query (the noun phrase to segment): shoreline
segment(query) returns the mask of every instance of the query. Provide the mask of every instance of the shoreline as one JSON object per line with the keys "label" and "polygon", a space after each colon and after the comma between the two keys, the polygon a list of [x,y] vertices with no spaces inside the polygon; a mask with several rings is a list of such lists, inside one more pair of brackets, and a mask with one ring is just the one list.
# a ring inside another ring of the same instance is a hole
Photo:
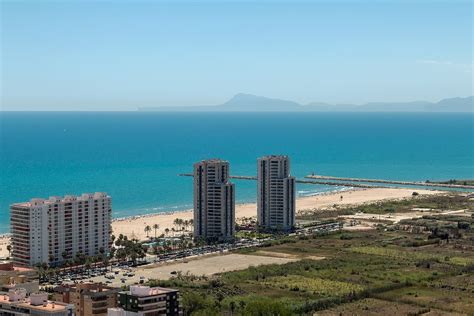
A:
{"label": "shoreline", "polygon": [[[161,215],[171,215],[189,212],[191,212],[194,210],[191,208],[184,209],[174,210],[169,210],[163,209],[162,211],[158,212],[145,213],[114,218],[112,218],[112,223],[117,222],[140,219],[142,218],[153,217]],[[305,195],[301,195],[296,198],[296,200],[318,196],[333,195],[331,194],[346,193],[352,191],[365,190],[361,188],[356,188],[351,187],[344,189],[316,192],[311,194]],[[257,202],[236,202],[236,208],[239,206],[243,206],[256,203]],[[0,233],[0,239],[7,238],[11,237],[11,233]]]}
{"label": "shoreline", "polygon": [[[296,213],[305,210],[332,208],[335,204],[341,206],[358,205],[387,200],[394,200],[412,197],[413,189],[387,188],[355,188],[351,190],[323,192],[321,194],[299,197],[296,200]],[[118,219],[114,219],[112,222],[113,233],[116,237],[120,234],[141,240],[148,240],[144,228],[147,226],[153,227],[157,223],[159,227],[156,231],[156,237],[164,233],[166,228],[171,230],[176,227],[173,223],[174,219],[179,218],[185,220],[189,220],[193,218],[193,209],[179,211],[155,213],[134,216]],[[235,205],[235,214],[236,222],[240,218],[246,217],[249,218],[256,217],[257,213],[257,206],[255,201],[248,203],[240,203]],[[422,196],[444,193],[446,191],[422,190],[415,190]],[[155,236],[155,231],[152,227],[152,231],[149,234],[150,238]],[[343,196],[342,200],[339,198]]]}
{"label": "shoreline", "polygon": [[[168,215],[184,213],[188,212],[193,211],[193,208],[185,208],[187,209],[173,210],[163,210],[160,212],[146,213],[127,216],[112,218],[112,223],[117,222],[129,220],[134,220],[142,218],[152,217],[162,215]],[[337,194],[342,194],[347,193],[352,191],[367,190],[363,188],[355,188],[351,187],[347,189],[326,191],[312,193],[314,194],[303,195],[296,197],[296,200],[300,199]],[[256,201],[249,202],[236,202],[235,207],[243,206],[256,203]],[[2,235],[0,233],[0,238]]]}
{"label": "shoreline", "polygon": [[[349,190],[324,192],[315,195],[298,197],[296,200],[296,212],[298,213],[304,210],[322,210],[331,208],[335,205],[342,206],[351,206],[390,200],[398,200],[411,197],[414,189],[386,188],[354,188]],[[176,218],[185,220],[189,220],[193,218],[193,209],[187,209],[168,212],[152,213],[112,219],[112,232],[117,238],[120,233],[129,238],[135,238],[142,241],[149,239],[143,229],[147,226],[151,227],[150,237],[158,236],[165,233],[165,229],[168,228],[171,236],[173,229],[179,229],[173,223]],[[257,202],[237,203],[235,209],[235,213],[236,221],[241,218],[254,218],[257,214]],[[0,234],[0,258],[8,256],[6,248],[10,240],[10,233]],[[442,194],[447,191],[422,190],[416,189],[420,196]],[[160,227],[155,231],[152,226],[156,224]]]}

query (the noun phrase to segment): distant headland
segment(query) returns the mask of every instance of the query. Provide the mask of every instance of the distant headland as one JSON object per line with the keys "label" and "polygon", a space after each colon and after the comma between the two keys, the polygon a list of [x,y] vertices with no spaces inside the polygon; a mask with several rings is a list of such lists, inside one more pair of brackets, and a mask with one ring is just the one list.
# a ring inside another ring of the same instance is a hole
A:
{"label": "distant headland", "polygon": [[331,104],[314,102],[307,104],[301,104],[287,100],[269,98],[250,94],[239,93],[223,104],[202,106],[171,106],[149,107],[139,107],[137,111],[141,111],[192,112],[459,112],[474,112],[474,96],[465,97],[447,98],[435,103],[426,101],[401,102],[397,103],[389,102],[372,102],[359,105],[351,104]]}

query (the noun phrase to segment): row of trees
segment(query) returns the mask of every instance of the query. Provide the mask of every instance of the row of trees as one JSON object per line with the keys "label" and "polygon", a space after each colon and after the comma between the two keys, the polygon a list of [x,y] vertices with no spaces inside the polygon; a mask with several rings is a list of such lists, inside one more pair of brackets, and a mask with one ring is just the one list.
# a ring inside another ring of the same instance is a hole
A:
{"label": "row of trees", "polygon": [[157,231],[159,228],[160,227],[159,224],[154,224],[153,227],[151,227],[148,225],[144,228],[144,230],[147,235],[147,237],[149,237],[149,233],[153,230],[151,229],[153,228],[155,236],[154,236],[156,240],[157,236]]}
{"label": "row of trees", "polygon": [[[73,258],[72,254],[67,251],[63,251],[61,255],[63,259],[63,265],[66,266],[82,265],[86,265],[90,268],[90,265],[94,263],[108,261],[109,259],[103,247],[101,247],[98,254],[94,256],[89,256],[85,254],[81,251],[77,252]],[[49,258],[50,264],[55,260],[54,256],[50,255]]]}
{"label": "row of trees", "polygon": [[109,254],[106,253],[104,248],[100,248],[97,255],[90,256],[79,251],[73,256],[67,251],[63,251],[61,255],[63,259],[61,266],[56,265],[54,256],[50,255],[49,259],[49,263],[38,264],[37,266],[40,277],[45,277],[54,275],[59,273],[60,270],[69,267],[73,267],[77,270],[81,271],[89,269],[93,266],[100,264],[104,266],[108,266],[111,260],[116,259],[120,261],[130,260],[135,264],[139,259],[143,259],[146,255],[148,248],[146,245],[142,245],[137,239],[130,239],[122,234],[120,234],[117,240],[114,235],[111,236],[112,244]]}
{"label": "row of trees", "polygon": [[[161,236],[164,237],[168,237],[171,231],[174,237],[176,232],[186,232],[193,228],[194,223],[192,219],[188,220],[184,220],[179,218],[176,218],[173,222],[174,227],[170,229],[168,228],[167,227],[164,231],[164,235]],[[154,230],[154,237],[156,240],[157,236],[157,232],[160,228],[159,224],[155,224],[152,226],[147,225],[144,229],[144,233],[145,232],[148,238],[151,231]]]}
{"label": "row of trees", "polygon": [[115,239],[115,244],[116,248],[112,245],[110,253],[110,258],[115,258],[120,261],[131,260],[136,265],[137,260],[145,258],[146,254],[148,250],[148,246],[142,244],[136,239],[129,239],[121,233],[116,241],[114,236],[112,234],[112,243]]}
{"label": "row of trees", "polygon": [[[129,239],[126,235],[120,234],[117,239],[113,234],[111,237],[111,245],[110,252],[107,254],[103,248],[99,249],[99,254],[90,257],[82,252],[78,252],[73,256],[69,251],[63,251],[61,255],[63,261],[60,267],[56,265],[54,256],[50,255],[49,262],[37,265],[38,271],[42,278],[52,277],[60,272],[61,268],[74,267],[81,270],[88,269],[92,266],[100,263],[108,267],[111,260],[115,259],[119,261],[132,261],[135,265],[138,260],[146,257],[149,247],[141,243],[135,238]],[[170,251],[189,248],[195,245],[192,240],[187,239],[184,234],[181,234],[179,239],[167,240],[163,240],[161,245],[157,244],[153,245],[153,251],[156,255]],[[174,227],[170,229],[166,228],[160,237],[168,237],[171,233],[173,237],[178,232],[186,232],[193,228],[193,220],[184,220],[177,217],[173,223]],[[159,223],[152,226],[146,226],[144,230],[149,238],[149,232],[154,231],[155,240],[157,235],[160,228]]]}
{"label": "row of trees", "polygon": [[187,249],[188,248],[192,248],[195,244],[192,240],[188,239],[183,235],[178,238],[170,240],[163,240],[161,244],[156,243],[152,246],[152,250],[155,255],[162,254],[172,251],[179,250]]}
{"label": "row of trees", "polygon": [[36,265],[38,273],[40,280],[47,280],[60,275],[61,271],[65,269],[74,267],[74,270],[78,270],[78,272],[82,273],[94,266],[101,265],[108,266],[110,261],[110,257],[106,254],[104,248],[99,248],[99,254],[91,256],[86,255],[82,252],[78,252],[72,257],[68,251],[63,251],[61,255],[64,261],[60,266],[56,264],[54,256],[50,255],[49,258],[49,263],[42,263]]}

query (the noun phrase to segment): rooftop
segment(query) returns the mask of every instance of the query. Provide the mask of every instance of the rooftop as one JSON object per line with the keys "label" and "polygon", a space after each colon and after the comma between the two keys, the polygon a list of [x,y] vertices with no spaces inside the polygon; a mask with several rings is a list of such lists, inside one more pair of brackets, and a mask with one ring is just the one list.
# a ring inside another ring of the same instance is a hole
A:
{"label": "rooftop", "polygon": [[29,302],[18,303],[17,306],[20,306],[26,308],[42,311],[59,311],[66,310],[68,306],[68,305],[63,303],[50,301],[46,301],[48,302],[42,305],[33,305]]}
{"label": "rooftop", "polygon": [[70,195],[65,195],[64,197],[56,196],[51,196],[47,199],[39,198],[33,198],[28,202],[23,202],[12,204],[11,206],[29,207],[37,205],[47,205],[57,203],[62,203],[76,201],[87,201],[106,197],[110,198],[111,197],[104,192],[96,192],[94,193],[84,193],[80,196]]}
{"label": "rooftop", "polygon": [[260,157],[259,160],[262,159],[276,159],[281,160],[288,159],[290,158],[286,155],[265,155],[267,156]]}
{"label": "rooftop", "polygon": [[196,163],[228,163],[226,164],[230,163],[226,160],[225,160],[218,158],[212,158],[210,159],[202,160],[199,162]]}
{"label": "rooftop", "polygon": [[[25,297],[21,295],[18,290],[10,290],[13,292],[5,293],[0,293],[0,305],[12,305],[33,310],[44,311],[60,311],[68,309],[68,304],[66,304],[59,302],[50,301],[46,300],[41,302],[41,304],[33,304],[31,298]],[[32,298],[35,295],[39,296],[43,295],[43,296],[47,297],[47,294],[43,293],[35,293],[37,294],[32,294]],[[11,296],[16,296],[15,298],[11,298]]]}
{"label": "rooftop", "polygon": [[0,262],[0,271],[13,272],[11,271],[20,272],[34,272],[35,270],[35,269],[24,267],[19,266],[15,266],[12,262],[6,261],[2,261],[4,262]]}
{"label": "rooftop", "polygon": [[129,291],[124,291],[119,293],[122,293],[132,295],[140,297],[146,296],[150,296],[164,294],[172,292],[176,292],[178,290],[168,288],[158,287],[154,287],[135,285],[131,285]]}
{"label": "rooftop", "polygon": [[96,293],[117,292],[121,289],[113,287],[112,287],[105,285],[101,283],[83,283],[81,284],[77,284],[63,285],[55,287],[54,290],[55,292],[59,292],[61,293],[67,291],[71,291],[71,290],[75,291],[80,290],[78,291],[85,292],[91,294]]}

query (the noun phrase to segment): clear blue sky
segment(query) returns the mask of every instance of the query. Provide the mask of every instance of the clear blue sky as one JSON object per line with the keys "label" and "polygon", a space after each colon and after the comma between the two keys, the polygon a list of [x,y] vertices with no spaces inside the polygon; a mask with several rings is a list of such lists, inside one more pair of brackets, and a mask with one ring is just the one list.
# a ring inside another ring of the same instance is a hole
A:
{"label": "clear blue sky", "polygon": [[361,103],[373,101],[406,101],[421,100],[436,101],[443,98],[472,95],[472,1],[318,1],[294,3],[289,1],[194,2],[128,1],[9,1],[1,0],[1,67],[2,109],[10,110],[132,110],[139,106],[166,105],[208,105],[222,103],[236,93],[243,92],[306,103],[316,101],[334,103]]}

